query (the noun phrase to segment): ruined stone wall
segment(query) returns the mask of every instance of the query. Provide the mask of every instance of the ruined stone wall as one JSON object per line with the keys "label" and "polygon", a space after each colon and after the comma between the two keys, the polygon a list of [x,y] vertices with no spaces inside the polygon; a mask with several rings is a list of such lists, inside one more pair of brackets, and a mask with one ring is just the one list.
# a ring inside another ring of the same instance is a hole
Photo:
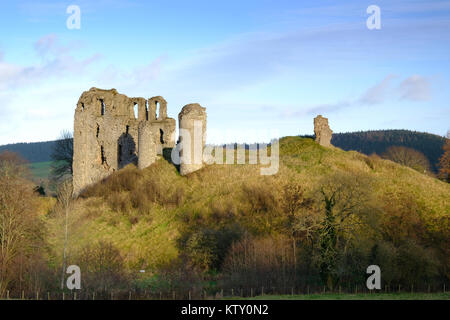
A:
{"label": "ruined stone wall", "polygon": [[184,106],[179,114],[180,144],[181,151],[180,152],[180,174],[185,175],[198,170],[203,167],[203,151],[206,140],[206,109],[197,104],[191,104]]}
{"label": "ruined stone wall", "polygon": [[[164,148],[173,148],[175,144],[175,119],[167,118],[167,102],[161,97],[155,97],[148,100],[144,98],[131,98],[119,93],[115,89],[107,90],[92,88],[88,91],[83,92],[77,104],[74,125],[74,159],[73,167],[74,173],[73,178],[74,194],[78,195],[83,189],[131,163],[143,168],[154,162],[157,154],[162,154]],[[156,113],[156,106],[159,106],[159,114]]]}
{"label": "ruined stone wall", "polygon": [[331,146],[332,131],[329,126],[327,118],[322,117],[322,115],[318,115],[314,120],[314,125],[315,141],[321,145],[326,147],[330,147]]}

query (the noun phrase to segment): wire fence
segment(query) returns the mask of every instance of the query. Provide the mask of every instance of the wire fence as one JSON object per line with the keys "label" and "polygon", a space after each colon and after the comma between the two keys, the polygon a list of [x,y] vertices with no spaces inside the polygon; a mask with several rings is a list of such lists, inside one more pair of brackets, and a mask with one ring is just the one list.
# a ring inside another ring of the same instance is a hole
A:
{"label": "wire fence", "polygon": [[28,292],[12,293],[8,291],[3,299],[12,300],[203,300],[226,299],[234,299],[270,296],[288,296],[327,294],[341,295],[358,294],[390,294],[394,293],[403,294],[409,293],[413,294],[440,293],[444,293],[448,292],[448,284],[436,285],[424,285],[416,286],[414,285],[406,286],[391,284],[383,286],[379,289],[370,290],[365,286],[360,286],[356,285],[352,288],[339,286],[330,291],[327,287],[317,286],[308,286],[300,288],[292,287],[277,288],[275,287],[260,287],[242,288],[244,287],[221,289],[215,288],[203,289],[193,288],[189,290],[156,290],[152,289],[140,290],[126,290],[92,291],[82,290],[47,292],[37,291],[33,293]]}

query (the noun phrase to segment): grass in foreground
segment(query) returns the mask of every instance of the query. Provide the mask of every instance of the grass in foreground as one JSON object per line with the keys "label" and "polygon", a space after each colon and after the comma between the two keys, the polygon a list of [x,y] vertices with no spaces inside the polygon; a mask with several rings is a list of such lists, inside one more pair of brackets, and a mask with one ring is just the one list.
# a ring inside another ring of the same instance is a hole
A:
{"label": "grass in foreground", "polygon": [[440,293],[374,293],[370,294],[366,293],[354,294],[340,294],[336,293],[293,295],[266,295],[249,298],[234,297],[233,299],[254,300],[450,300],[450,292],[442,292]]}

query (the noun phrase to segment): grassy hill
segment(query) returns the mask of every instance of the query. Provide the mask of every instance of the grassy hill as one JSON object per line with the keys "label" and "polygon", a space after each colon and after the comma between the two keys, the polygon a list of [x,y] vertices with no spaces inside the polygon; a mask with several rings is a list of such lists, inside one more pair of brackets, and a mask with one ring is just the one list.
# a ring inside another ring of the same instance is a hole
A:
{"label": "grassy hill", "polygon": [[[258,238],[289,239],[292,222],[286,210],[290,186],[300,186],[302,196],[311,200],[304,213],[294,217],[297,224],[303,227],[296,234],[299,240],[299,256],[310,257],[308,231],[305,226],[312,226],[323,217],[323,202],[319,191],[324,185],[348,187],[351,191],[343,200],[354,201],[353,216],[341,224],[352,231],[341,236],[349,247],[342,254],[346,256],[352,247],[362,256],[351,263],[362,263],[357,268],[366,268],[375,247],[380,257],[391,254],[396,256],[379,262],[386,270],[403,261],[415,260],[408,265],[424,264],[423,268],[436,268],[448,276],[448,252],[450,200],[450,185],[436,179],[390,161],[336,148],[324,148],[308,138],[286,137],[280,140],[280,171],[274,176],[260,176],[259,165],[210,165],[185,177],[180,176],[175,167],[162,158],[142,172],[131,165],[91,187],[74,203],[70,216],[69,255],[73,264],[84,248],[101,240],[111,243],[118,249],[129,271],[134,274],[143,269],[148,270],[144,277],[152,277],[181,261],[202,270],[228,270],[231,244],[248,236]],[[62,251],[64,217],[57,214],[50,214],[44,217],[50,230],[50,242],[56,264]],[[401,276],[392,272],[392,278]]]}

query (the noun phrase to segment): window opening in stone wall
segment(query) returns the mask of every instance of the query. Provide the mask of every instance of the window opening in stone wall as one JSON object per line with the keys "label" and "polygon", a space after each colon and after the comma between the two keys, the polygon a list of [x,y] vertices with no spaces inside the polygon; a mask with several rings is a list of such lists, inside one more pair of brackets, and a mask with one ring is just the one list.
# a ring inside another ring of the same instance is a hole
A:
{"label": "window opening in stone wall", "polygon": [[100,129],[99,125],[97,123],[96,135],[97,139],[99,137]]}
{"label": "window opening in stone wall", "polygon": [[102,116],[105,115],[105,107],[104,100],[102,99],[100,99],[101,107],[101,114]]}
{"label": "window opening in stone wall", "polygon": [[162,129],[160,129],[160,140],[161,144],[162,144],[166,143],[164,141],[164,133]]}
{"label": "window opening in stone wall", "polygon": [[129,125],[126,125],[126,136],[128,136],[129,132]]}
{"label": "window opening in stone wall", "polygon": [[104,164],[105,164],[106,160],[104,152],[104,148],[105,147],[101,146],[101,163]]}
{"label": "window opening in stone wall", "polygon": [[155,106],[155,116],[156,120],[158,119],[159,109],[159,103],[157,100],[155,103],[156,108]]}
{"label": "window opening in stone wall", "polygon": [[118,159],[119,165],[122,161],[122,146],[120,143],[118,146]]}
{"label": "window opening in stone wall", "polygon": [[146,101],[146,106],[145,104],[146,112],[146,120],[148,121],[149,120],[148,116],[149,110],[148,105],[148,101]]}
{"label": "window opening in stone wall", "polygon": [[134,105],[134,116],[136,120],[138,117],[138,105],[136,102]]}

